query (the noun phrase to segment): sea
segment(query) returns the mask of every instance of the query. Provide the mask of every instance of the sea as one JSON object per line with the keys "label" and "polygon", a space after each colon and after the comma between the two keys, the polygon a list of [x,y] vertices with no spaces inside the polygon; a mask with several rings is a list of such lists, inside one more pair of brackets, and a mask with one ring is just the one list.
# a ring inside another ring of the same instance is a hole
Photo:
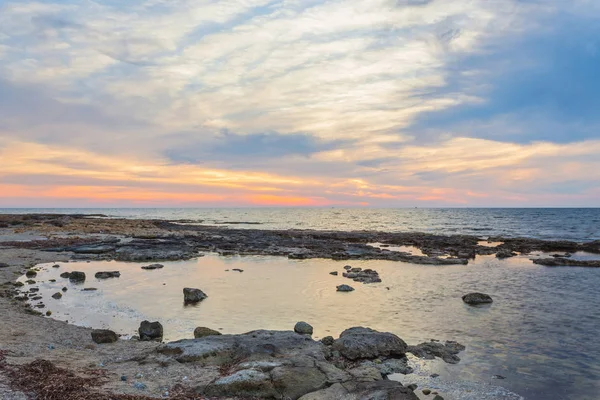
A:
{"label": "sea", "polygon": [[[550,255],[536,252],[499,261],[494,255],[478,256],[467,265],[435,266],[376,260],[349,261],[353,267],[372,268],[379,272],[382,283],[363,285],[340,276],[347,261],[318,259],[298,260],[268,256],[222,256],[207,251],[194,260],[165,262],[162,270],[144,271],[139,263],[96,261],[62,263],[59,269],[43,263],[36,279],[44,302],[54,318],[82,326],[113,329],[127,338],[135,335],[139,322],[145,319],[159,321],[165,326],[165,340],[191,338],[195,326],[205,326],[226,333],[241,333],[256,329],[291,329],[300,319],[314,325],[314,339],[330,335],[336,337],[345,329],[354,326],[367,326],[377,330],[393,332],[412,345],[431,340],[455,340],[467,346],[458,364],[409,358],[416,372],[409,375],[393,375],[389,378],[442,393],[447,400],[600,400],[600,268],[548,267],[533,264],[532,259]],[[479,236],[485,244],[492,237],[526,237],[584,242],[600,239],[600,209],[436,209],[242,208],[236,209],[78,209],[4,210],[0,212],[91,213],[117,217],[191,220],[195,223],[235,228],[264,229],[374,230],[398,232],[417,231],[444,234],[465,234]],[[463,303],[460,296],[473,291],[489,293],[495,301],[490,305],[473,308]],[[209,297],[195,306],[184,306],[181,293],[184,286],[201,288]],[[60,273],[75,270],[86,272],[88,279],[82,286],[59,278]],[[98,280],[93,277],[96,271],[121,271],[119,279]],[[356,290],[349,293],[336,292],[335,287],[343,283],[351,284]],[[65,286],[69,289],[59,301],[50,296]],[[598,254],[574,253],[575,258],[600,259]],[[417,248],[402,248],[417,254]],[[337,277],[329,274],[333,271],[341,272]]]}

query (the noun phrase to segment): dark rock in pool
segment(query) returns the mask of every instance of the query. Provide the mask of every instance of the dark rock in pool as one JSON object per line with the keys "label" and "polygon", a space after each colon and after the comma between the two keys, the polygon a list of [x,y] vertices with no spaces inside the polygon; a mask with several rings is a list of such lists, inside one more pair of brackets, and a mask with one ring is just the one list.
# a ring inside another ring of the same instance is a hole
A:
{"label": "dark rock in pool", "polygon": [[66,278],[67,280],[70,276],[70,273],[69,272],[65,272],[61,274],[60,275],[61,278]]}
{"label": "dark rock in pool", "polygon": [[96,343],[99,344],[113,343],[118,341],[118,335],[114,332],[110,330],[93,330],[91,333],[92,340]]}
{"label": "dark rock in pool", "polygon": [[58,264],[56,264],[51,267],[53,268],[60,268],[60,265]]}
{"label": "dark rock in pool", "polygon": [[361,269],[363,268],[357,267],[353,267],[355,268],[351,268],[350,271],[350,272],[357,273],[363,270]]}
{"label": "dark rock in pool", "polygon": [[160,269],[164,268],[164,265],[160,264],[153,264],[149,265],[140,267],[145,270],[153,270]]}
{"label": "dark rock in pool", "polygon": [[330,275],[338,276],[338,271],[333,271],[329,273],[331,274]]}
{"label": "dark rock in pool", "polygon": [[32,278],[37,276],[37,272],[33,270],[28,270],[25,275],[27,276],[25,277]]}
{"label": "dark rock in pool", "polygon": [[81,290],[83,291],[95,291],[99,290],[97,288],[89,287],[90,288],[85,288]]}
{"label": "dark rock in pool", "polygon": [[184,297],[184,301],[186,304],[190,304],[197,303],[207,298],[208,297],[204,292],[199,289],[191,288],[184,288],[183,291]]}
{"label": "dark rock in pool", "polygon": [[512,257],[517,256],[517,253],[514,252],[510,250],[504,249],[502,249],[496,253],[496,258],[501,259],[511,258]]}
{"label": "dark rock in pool", "polygon": [[95,274],[95,278],[100,279],[118,278],[121,275],[119,271],[106,271],[102,272],[98,272]]}
{"label": "dark rock in pool", "polygon": [[470,293],[466,295],[463,296],[462,299],[466,304],[472,305],[485,304],[492,303],[493,299],[488,295],[483,293],[479,293],[475,292],[476,293]]}
{"label": "dark rock in pool", "polygon": [[349,271],[353,268],[349,265],[345,265],[347,266],[344,266],[344,269],[348,271]]}
{"label": "dark rock in pool", "polygon": [[197,338],[201,338],[209,336],[215,336],[222,335],[220,332],[206,327],[196,327],[194,331],[194,337]]}
{"label": "dark rock in pool", "polygon": [[335,341],[333,337],[331,336],[327,336],[325,337],[324,337],[320,340],[324,345],[329,346],[333,345]]}
{"label": "dark rock in pool", "polygon": [[243,269],[235,268],[231,270],[234,271],[239,272],[241,273],[245,271]]}
{"label": "dark rock in pool", "polygon": [[394,334],[385,332],[379,332],[369,328],[360,327],[348,328],[343,332],[333,345],[333,349],[338,351],[341,355],[350,360],[365,359],[373,359],[385,356],[398,357],[403,357],[406,353],[408,346],[404,341]]}
{"label": "dark rock in pool", "polygon": [[313,333],[313,327],[309,324],[305,322],[301,321],[297,323],[296,323],[294,327],[294,332],[298,333],[299,334],[303,334],[312,335]]}
{"label": "dark rock in pool", "polygon": [[67,292],[68,290],[68,288],[67,287],[63,287],[61,290],[63,291],[61,292]]}
{"label": "dark rock in pool", "polygon": [[35,284],[36,282],[37,281],[33,280],[30,279],[26,281],[26,283],[32,285],[30,284]]}
{"label": "dark rock in pool", "polygon": [[453,341],[448,341],[444,344],[431,341],[408,347],[408,352],[412,353],[415,356],[422,359],[434,359],[437,357],[450,364],[457,364],[460,360],[457,354],[465,350],[465,346]]}
{"label": "dark rock in pool", "polygon": [[71,272],[69,276],[69,280],[72,282],[84,282],[86,279],[86,275],[84,272],[74,271],[72,272]]}
{"label": "dark rock in pool", "polygon": [[162,340],[163,334],[163,326],[159,322],[155,322],[143,321],[138,329],[140,340],[143,341]]}
{"label": "dark rock in pool", "polygon": [[600,268],[600,260],[579,260],[564,258],[546,258],[542,259],[532,259],[533,263],[545,266],[568,266],[589,267]]}
{"label": "dark rock in pool", "polygon": [[337,286],[336,288],[338,292],[349,292],[354,291],[354,287],[353,289],[351,286],[344,284]]}
{"label": "dark rock in pool", "polygon": [[5,263],[0,263],[0,268],[8,268],[9,266],[9,264]]}
{"label": "dark rock in pool", "polygon": [[55,299],[60,299],[62,298],[62,294],[59,292],[56,293],[51,296],[51,297]]}

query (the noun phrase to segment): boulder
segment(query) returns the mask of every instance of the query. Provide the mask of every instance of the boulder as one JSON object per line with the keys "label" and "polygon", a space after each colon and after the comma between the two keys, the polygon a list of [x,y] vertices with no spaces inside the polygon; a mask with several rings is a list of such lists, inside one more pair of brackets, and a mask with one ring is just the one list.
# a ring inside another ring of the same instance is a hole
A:
{"label": "boulder", "polygon": [[83,272],[78,271],[74,271],[70,273],[68,279],[72,282],[84,282],[86,279],[86,274]]}
{"label": "boulder", "polygon": [[140,267],[145,270],[151,270],[160,269],[164,268],[164,265],[160,264],[153,264],[149,265]]}
{"label": "boulder", "polygon": [[143,321],[138,329],[139,335],[141,341],[162,340],[163,334],[163,326],[159,322],[155,322]]}
{"label": "boulder", "polygon": [[320,340],[324,345],[329,346],[333,345],[334,341],[335,341],[333,337],[331,336],[328,336],[324,337]]}
{"label": "boulder", "polygon": [[184,303],[189,304],[197,303],[207,298],[208,296],[203,292],[199,289],[191,288],[185,288],[183,289],[184,299]]}
{"label": "boulder", "polygon": [[354,287],[353,289],[351,286],[344,284],[337,286],[336,288],[338,292],[349,292],[354,291]]}
{"label": "boulder", "polygon": [[466,304],[473,305],[492,303],[493,299],[489,295],[482,293],[474,292],[463,296],[462,299]]}
{"label": "boulder", "polygon": [[271,378],[275,389],[286,399],[297,399],[308,393],[316,391],[326,387],[327,381],[327,377],[318,368],[297,366],[281,366],[273,369],[271,373]]}
{"label": "boulder", "polygon": [[25,275],[27,276],[25,277],[32,278],[37,276],[37,272],[33,270],[27,270]]}
{"label": "boulder", "polygon": [[221,397],[235,396],[267,398],[279,398],[280,396],[273,386],[270,375],[266,373],[252,369],[245,369],[221,378],[216,381],[202,390],[203,393],[208,396]]}
{"label": "boulder", "polygon": [[512,257],[517,256],[517,253],[507,249],[502,249],[496,253],[496,258],[501,259],[511,258]]}
{"label": "boulder", "polygon": [[366,359],[373,359],[381,357],[404,357],[407,350],[407,344],[397,336],[391,333],[375,331],[369,328],[359,327],[354,327],[344,331],[333,345],[333,350],[337,350],[342,356],[351,360]]}
{"label": "boulder", "polygon": [[60,299],[62,298],[62,294],[59,292],[56,293],[51,296],[51,297],[55,299]]}
{"label": "boulder", "polygon": [[436,357],[440,358],[446,362],[452,364],[458,363],[461,359],[456,355],[465,349],[466,347],[454,341],[448,341],[444,344],[431,341],[432,342],[427,342],[414,346],[409,346],[408,351],[418,358],[427,359],[433,359]]}
{"label": "boulder", "polygon": [[202,338],[202,337],[218,335],[222,335],[221,333],[215,330],[205,327],[196,327],[194,331],[194,337],[197,338]]}
{"label": "boulder", "polygon": [[100,344],[113,343],[118,341],[118,335],[114,332],[110,330],[105,330],[101,329],[103,330],[93,330],[91,333],[92,339],[95,343]]}
{"label": "boulder", "polygon": [[60,276],[62,278],[68,279],[70,277],[70,273],[68,272],[63,272],[65,273],[61,273]]}
{"label": "boulder", "polygon": [[303,334],[312,335],[313,333],[313,327],[309,324],[305,322],[302,321],[297,323],[294,327],[294,331],[299,334]]}
{"label": "boulder", "polygon": [[98,272],[95,274],[95,278],[100,279],[118,278],[121,275],[119,271],[106,271],[102,272]]}

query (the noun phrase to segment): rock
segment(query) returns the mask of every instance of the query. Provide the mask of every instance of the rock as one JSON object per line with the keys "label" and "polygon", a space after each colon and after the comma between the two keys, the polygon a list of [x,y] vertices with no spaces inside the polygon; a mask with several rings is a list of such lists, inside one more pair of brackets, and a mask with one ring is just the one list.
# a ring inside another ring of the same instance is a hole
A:
{"label": "rock", "polygon": [[67,292],[68,290],[68,288],[67,287],[63,287],[61,290],[63,291],[61,292]]}
{"label": "rock", "polygon": [[207,298],[208,296],[203,292],[199,289],[191,288],[185,288],[183,289],[184,299],[184,303],[188,304],[197,303]]}
{"label": "rock", "polygon": [[439,374],[435,373],[430,375],[431,378],[435,378],[439,377]]}
{"label": "rock", "polygon": [[34,280],[30,280],[32,279],[28,280],[27,279],[26,283],[32,285],[30,284],[34,284],[37,282]]}
{"label": "rock", "polygon": [[222,335],[221,333],[215,330],[209,328],[203,327],[196,327],[194,331],[194,337],[196,338],[200,338],[208,336],[218,335]]}
{"label": "rock", "polygon": [[92,287],[88,287],[90,288],[85,288],[81,290],[83,291],[96,291],[99,289]]}
{"label": "rock", "polygon": [[60,268],[60,265],[56,264],[51,267],[53,268]]}
{"label": "rock", "polygon": [[327,346],[329,346],[333,345],[334,341],[335,341],[333,337],[331,336],[326,336],[321,339],[321,343],[322,343]]}
{"label": "rock", "polygon": [[435,400],[444,400],[444,399],[443,397],[439,395],[434,395],[436,396],[432,399]]}
{"label": "rock", "polygon": [[532,260],[534,264],[537,264],[545,266],[566,266],[589,267],[600,268],[600,260],[579,260],[564,258],[554,258],[534,259]]}
{"label": "rock", "polygon": [[151,270],[160,269],[164,268],[164,265],[160,264],[153,264],[149,265],[140,267],[145,270]]}
{"label": "rock", "polygon": [[309,324],[305,322],[302,321],[297,323],[294,327],[294,331],[299,334],[303,334],[312,335],[313,333],[313,327]]}
{"label": "rock", "polygon": [[121,275],[119,271],[106,271],[102,272],[98,272],[95,274],[95,278],[100,279],[118,278]]}
{"label": "rock", "polygon": [[391,333],[375,331],[369,328],[359,327],[356,327],[345,330],[335,342],[332,349],[337,351],[343,356],[351,360],[364,359],[372,359],[385,356],[398,357],[404,357],[407,350],[407,346],[405,342],[397,336]]}
{"label": "rock", "polygon": [[297,399],[306,394],[312,392],[319,390],[325,387],[327,383],[327,377],[317,368],[312,367],[290,366],[281,366],[273,369],[271,373],[271,378],[275,389],[281,394],[283,398]]}
{"label": "rock", "polygon": [[146,390],[147,388],[147,386],[143,383],[139,382],[135,382],[133,386],[137,389],[140,390]]}
{"label": "rock", "polygon": [[431,394],[431,390],[427,389],[423,389],[422,392],[424,395],[428,395]]}
{"label": "rock", "polygon": [[493,375],[492,378],[493,379],[503,380],[506,379],[504,376],[500,375]]}
{"label": "rock", "polygon": [[48,317],[52,315],[52,312],[51,311],[47,311],[46,313],[46,317],[47,315]]}
{"label": "rock", "polygon": [[70,273],[69,272],[65,272],[61,274],[60,275],[61,278],[66,278],[67,280],[70,276]]}
{"label": "rock", "polygon": [[60,299],[62,298],[62,294],[59,292],[56,293],[51,296],[51,297],[55,299]]}
{"label": "rock", "polygon": [[69,276],[69,280],[72,282],[78,282],[76,283],[84,282],[86,279],[86,275],[84,272],[76,271],[72,271]]}
{"label": "rock", "polygon": [[235,268],[231,270],[234,271],[239,272],[241,273],[245,271],[243,269]]}
{"label": "rock", "polygon": [[360,382],[367,382],[378,381],[383,379],[383,377],[379,370],[373,366],[369,365],[360,365],[360,366],[350,369],[347,372],[351,374],[355,381]]}
{"label": "rock", "polygon": [[343,285],[336,286],[337,291],[340,292],[348,292],[355,291],[353,290],[355,289],[350,286],[345,284],[341,284]]}
{"label": "rock", "polygon": [[347,266],[344,266],[344,269],[347,271],[351,270],[353,268],[349,265],[345,265]]}
{"label": "rock", "polygon": [[418,385],[416,384],[411,384],[405,387],[409,388],[408,389],[414,392],[418,387]]}
{"label": "rock", "polygon": [[8,268],[9,266],[9,264],[5,263],[0,263],[0,268]]}
{"label": "rock", "polygon": [[162,340],[163,334],[163,327],[159,322],[155,322],[143,321],[140,326],[138,330],[141,341]]}
{"label": "rock", "polygon": [[250,397],[273,398],[278,398],[279,394],[275,389],[270,375],[266,373],[252,369],[245,369],[219,379],[210,385],[203,389],[204,395],[219,397],[233,396]]}
{"label": "rock", "polygon": [[357,273],[363,270],[361,269],[363,268],[357,267],[353,268],[352,269],[351,267],[350,272]]}
{"label": "rock", "polygon": [[511,258],[512,257],[517,256],[517,253],[507,249],[502,249],[496,253],[496,258],[501,259]]}
{"label": "rock", "polygon": [[120,379],[122,382],[126,382],[127,380],[127,376],[123,375],[123,377],[122,375]]}
{"label": "rock", "polygon": [[383,376],[387,376],[393,374],[400,373],[404,375],[410,374],[414,372],[412,367],[409,366],[407,357],[403,357],[401,358],[394,358],[386,359],[383,361],[379,360],[371,361],[365,361],[360,365],[366,365],[371,366],[377,369]]}
{"label": "rock", "polygon": [[118,335],[114,332],[110,330],[106,330],[102,329],[103,330],[93,330],[91,333],[92,340],[96,343],[99,344],[113,343],[118,341]]}
{"label": "rock", "polygon": [[333,271],[329,273],[331,274],[330,275],[338,276],[338,271]]}
{"label": "rock", "polygon": [[427,342],[414,346],[409,346],[408,351],[418,358],[425,359],[433,359],[437,356],[446,362],[452,364],[458,363],[461,359],[456,355],[465,349],[466,347],[454,341],[448,341],[444,344],[436,342]]}
{"label": "rock", "polygon": [[470,305],[474,305],[492,303],[493,299],[488,295],[483,293],[479,293],[475,292],[476,293],[470,293],[462,297],[462,300],[466,303]]}
{"label": "rock", "polygon": [[400,382],[388,380],[381,380],[373,382],[348,382],[341,384],[335,384],[328,388],[316,392],[310,393],[300,398],[299,400],[418,400],[418,397],[413,392],[402,386]]}
{"label": "rock", "polygon": [[23,287],[24,285],[24,283],[22,282],[15,282],[14,285],[16,287]]}
{"label": "rock", "polygon": [[27,270],[25,275],[27,276],[25,277],[32,278],[37,276],[37,272],[33,270]]}

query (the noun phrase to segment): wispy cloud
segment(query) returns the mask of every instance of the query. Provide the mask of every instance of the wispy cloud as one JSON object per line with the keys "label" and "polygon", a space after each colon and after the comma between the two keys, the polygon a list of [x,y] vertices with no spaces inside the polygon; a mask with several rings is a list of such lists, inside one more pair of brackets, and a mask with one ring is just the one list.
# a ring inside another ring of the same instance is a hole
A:
{"label": "wispy cloud", "polygon": [[598,23],[600,7],[593,1],[385,0],[142,0],[129,2],[19,1],[3,2],[0,15],[0,185],[6,185],[0,204],[69,202],[131,204],[136,202],[201,204],[396,205],[597,205],[597,188],[600,184],[600,123],[596,111],[600,103]]}

